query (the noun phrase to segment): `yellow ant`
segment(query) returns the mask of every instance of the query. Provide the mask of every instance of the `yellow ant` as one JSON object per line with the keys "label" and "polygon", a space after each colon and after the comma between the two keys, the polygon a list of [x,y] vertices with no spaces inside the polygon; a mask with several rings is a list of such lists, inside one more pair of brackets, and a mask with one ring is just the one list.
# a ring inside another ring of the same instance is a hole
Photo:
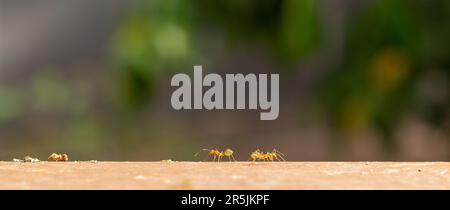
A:
{"label": "yellow ant", "polygon": [[217,149],[202,149],[193,156],[197,156],[200,153],[204,151],[207,151],[209,156],[213,157],[213,161],[215,161],[217,157],[217,161],[220,162],[222,157],[228,157],[229,161],[236,161],[233,155],[233,150],[229,149],[224,150],[226,151],[220,151]]}
{"label": "yellow ant", "polygon": [[275,161],[273,160],[281,161],[285,161],[284,156],[284,154],[274,148],[271,153],[267,152],[264,155],[264,152],[258,149],[256,150],[250,154],[250,158],[249,160],[255,161],[259,160],[266,161]]}

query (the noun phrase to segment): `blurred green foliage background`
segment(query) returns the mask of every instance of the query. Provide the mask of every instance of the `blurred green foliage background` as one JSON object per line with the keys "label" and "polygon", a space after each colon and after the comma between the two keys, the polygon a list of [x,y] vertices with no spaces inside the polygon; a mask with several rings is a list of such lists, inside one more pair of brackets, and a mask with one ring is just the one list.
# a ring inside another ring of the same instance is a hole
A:
{"label": "blurred green foliage background", "polygon": [[[46,0],[39,3],[2,0],[0,6],[0,70],[0,158],[6,160],[27,155],[44,158],[53,152],[64,152],[79,160],[97,159],[102,160],[195,160],[193,154],[202,148],[232,148],[240,159],[246,159],[251,150],[258,148],[266,150],[276,148],[286,153],[289,160],[450,160],[450,2],[443,0],[385,0],[349,1],[286,0],[190,0],[80,1],[75,2]],[[192,72],[192,66],[202,64],[207,72],[279,73],[281,77],[280,118],[272,122],[259,121],[256,112],[234,111],[173,111],[170,105],[170,77],[177,72]],[[23,11],[24,16],[18,18],[9,11]]]}

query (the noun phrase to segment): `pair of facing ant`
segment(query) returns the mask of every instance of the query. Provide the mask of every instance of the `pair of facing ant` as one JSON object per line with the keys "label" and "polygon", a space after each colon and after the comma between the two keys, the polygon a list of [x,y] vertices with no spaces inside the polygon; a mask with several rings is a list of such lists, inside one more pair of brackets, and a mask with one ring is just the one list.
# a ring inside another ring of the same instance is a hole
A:
{"label": "pair of facing ant", "polygon": [[[284,154],[279,151],[275,149],[272,150],[272,152],[268,152],[264,153],[262,150],[258,149],[256,150],[250,154],[250,159],[249,157],[248,161],[279,161],[285,161],[284,156]],[[197,153],[193,156],[196,156],[202,152],[204,151],[208,152],[208,156],[214,159],[211,160],[215,161],[220,162],[223,157],[227,157],[229,161],[236,161],[236,160],[233,155],[233,150],[229,149],[224,150],[226,151],[220,151],[217,149],[202,149]]]}

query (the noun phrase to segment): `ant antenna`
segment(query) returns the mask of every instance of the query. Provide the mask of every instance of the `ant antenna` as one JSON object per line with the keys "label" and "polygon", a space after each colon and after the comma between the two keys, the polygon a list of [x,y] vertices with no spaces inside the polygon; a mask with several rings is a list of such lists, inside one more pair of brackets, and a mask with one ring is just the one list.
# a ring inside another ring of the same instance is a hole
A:
{"label": "ant antenna", "polygon": [[211,151],[208,149],[201,149],[200,151],[193,155],[196,156],[202,152],[205,151]]}
{"label": "ant antenna", "polygon": [[283,156],[285,156],[283,153],[275,149],[273,149],[273,151]]}

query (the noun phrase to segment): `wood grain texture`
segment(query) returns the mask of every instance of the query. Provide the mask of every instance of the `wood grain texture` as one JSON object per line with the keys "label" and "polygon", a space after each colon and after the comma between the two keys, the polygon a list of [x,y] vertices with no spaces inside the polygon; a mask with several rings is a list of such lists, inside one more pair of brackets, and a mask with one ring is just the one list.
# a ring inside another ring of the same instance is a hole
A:
{"label": "wood grain texture", "polygon": [[256,162],[223,162],[219,163],[209,162],[48,162],[28,163],[0,162],[0,189],[450,189],[450,163],[446,162]]}

